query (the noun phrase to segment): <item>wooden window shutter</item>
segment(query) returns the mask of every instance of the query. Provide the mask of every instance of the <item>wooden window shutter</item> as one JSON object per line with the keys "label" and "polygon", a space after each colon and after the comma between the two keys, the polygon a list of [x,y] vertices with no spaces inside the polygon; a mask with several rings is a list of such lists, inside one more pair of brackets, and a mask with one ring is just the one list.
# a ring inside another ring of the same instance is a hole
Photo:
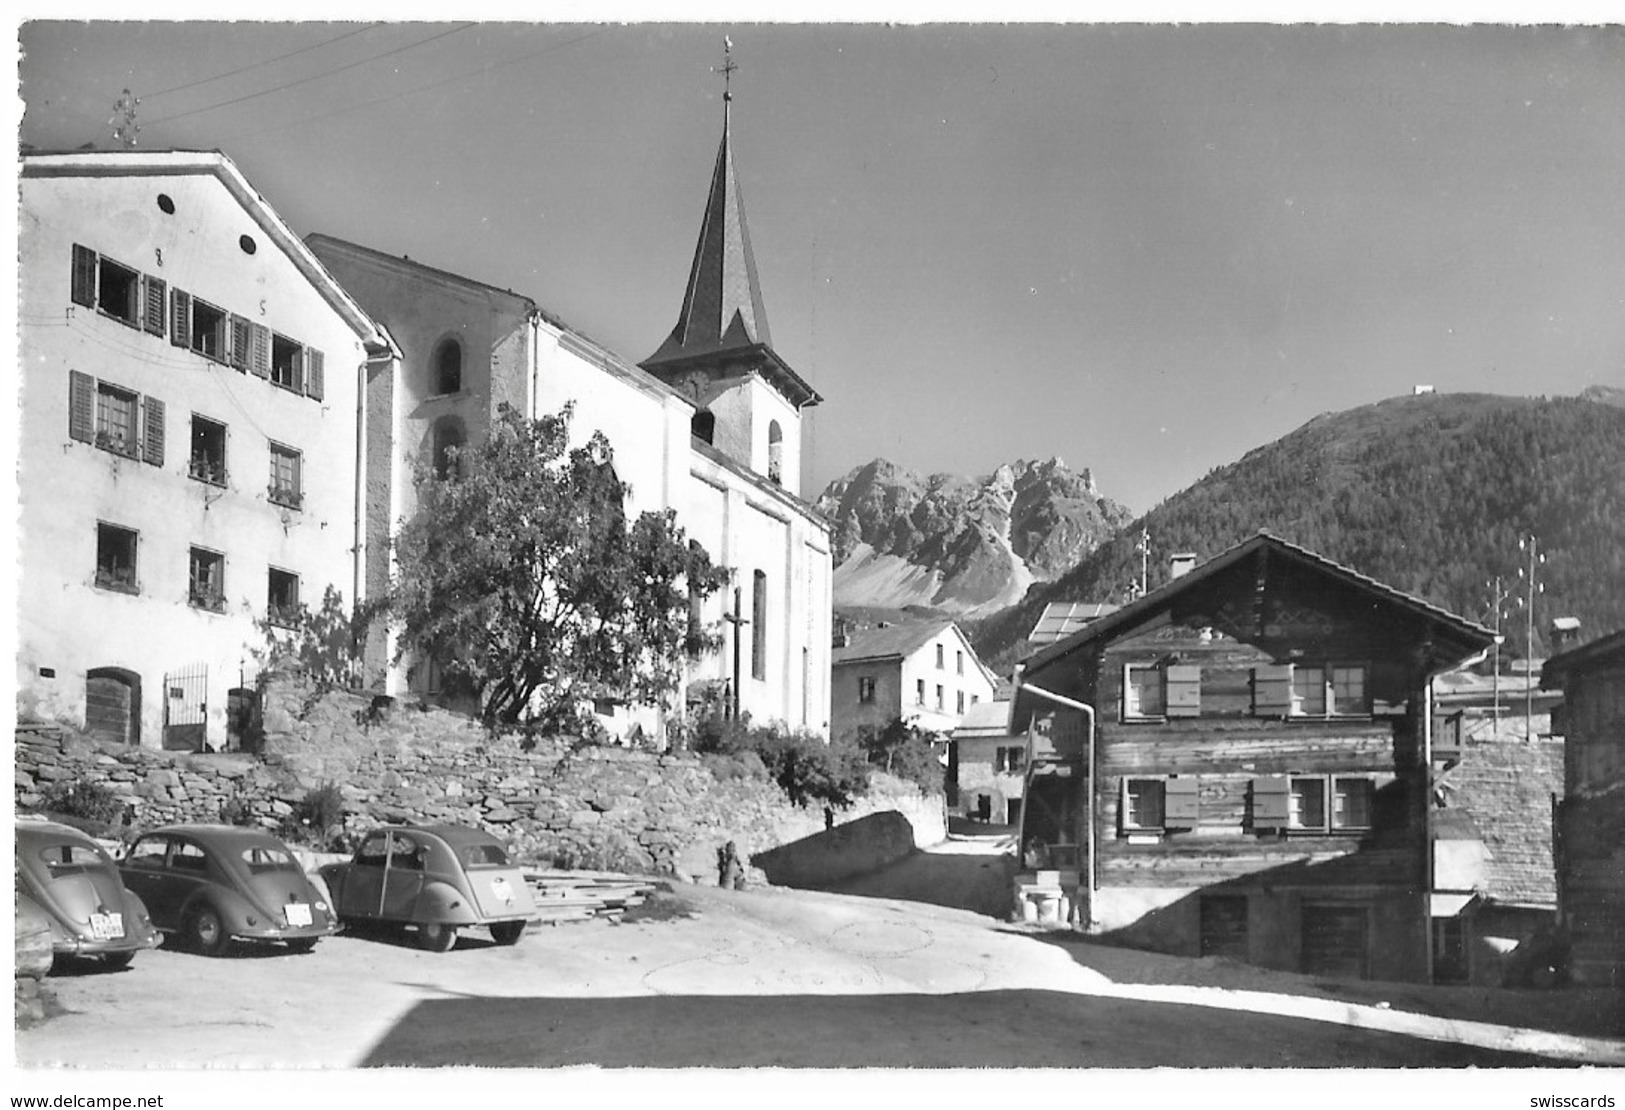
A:
{"label": "wooden window shutter", "polygon": [[292,374],[291,379],[291,390],[298,394],[303,394],[305,390],[306,369],[308,364],[305,349],[301,347],[294,350],[291,357]]}
{"label": "wooden window shutter", "polygon": [[319,402],[324,401],[325,391],[324,352],[313,348],[306,348],[305,394]]}
{"label": "wooden window shutter", "polygon": [[144,461],[155,466],[162,467],[164,463],[165,445],[165,402],[149,396],[144,398],[145,419],[144,424]]}
{"label": "wooden window shutter", "polygon": [[1165,825],[1183,828],[1195,828],[1198,822],[1199,806],[1198,778],[1194,776],[1168,778],[1164,783]]}
{"label": "wooden window shutter", "polygon": [[1274,775],[1252,779],[1252,827],[1256,830],[1285,829],[1289,820],[1290,781],[1286,775]]}
{"label": "wooden window shutter", "polygon": [[1255,667],[1253,671],[1253,713],[1258,716],[1289,716],[1292,709],[1292,667],[1288,665]]}
{"label": "wooden window shutter", "polygon": [[271,347],[271,336],[269,330],[264,325],[252,324],[250,328],[252,335],[252,356],[248,366],[254,375],[264,378],[270,377]]}
{"label": "wooden window shutter", "polygon": [[1165,714],[1170,717],[1199,717],[1201,710],[1201,666],[1193,664],[1170,665],[1165,669],[1166,699]]}
{"label": "wooden window shutter", "polygon": [[152,334],[160,336],[164,335],[166,330],[166,283],[161,279],[143,274],[144,307],[143,318],[143,329]]}
{"label": "wooden window shutter", "polygon": [[72,252],[71,299],[73,303],[94,309],[96,301],[97,257],[96,252],[77,244],[73,244]]}
{"label": "wooden window shutter", "polygon": [[190,295],[179,289],[175,289],[171,298],[171,312],[172,318],[171,339],[173,346],[190,347],[190,315],[191,300]]}
{"label": "wooden window shutter", "polygon": [[70,396],[69,433],[72,440],[84,442],[94,442],[95,378],[78,371],[69,371]]}
{"label": "wooden window shutter", "polygon": [[248,320],[233,313],[229,318],[230,349],[228,360],[230,365],[239,370],[247,370],[251,359],[253,349],[252,326]]}

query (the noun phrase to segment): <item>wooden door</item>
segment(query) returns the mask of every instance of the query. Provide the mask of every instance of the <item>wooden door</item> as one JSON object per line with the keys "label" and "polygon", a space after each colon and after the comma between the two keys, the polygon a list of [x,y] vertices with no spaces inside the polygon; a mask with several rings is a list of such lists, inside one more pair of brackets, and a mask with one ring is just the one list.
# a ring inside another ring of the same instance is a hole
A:
{"label": "wooden door", "polygon": [[92,738],[124,744],[131,743],[133,735],[133,692],[131,683],[126,679],[111,674],[93,673],[86,681],[86,731]]}
{"label": "wooden door", "polygon": [[1367,973],[1367,911],[1365,907],[1340,905],[1311,905],[1302,908],[1302,942],[1301,967],[1303,972],[1350,978],[1365,978]]}

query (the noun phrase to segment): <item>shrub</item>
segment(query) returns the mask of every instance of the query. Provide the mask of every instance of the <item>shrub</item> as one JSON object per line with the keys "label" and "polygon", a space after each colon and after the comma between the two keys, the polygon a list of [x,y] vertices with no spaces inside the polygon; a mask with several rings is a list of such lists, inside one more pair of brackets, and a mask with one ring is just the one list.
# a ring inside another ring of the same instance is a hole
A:
{"label": "shrub", "polygon": [[779,726],[752,726],[747,714],[733,720],[714,715],[695,721],[691,735],[691,745],[698,753],[726,756],[747,769],[757,760],[795,805],[805,806],[816,802],[844,806],[868,788],[869,768],[865,755],[850,738],[827,743],[817,735],[803,731],[790,732]]}
{"label": "shrub", "polygon": [[71,782],[59,781],[46,788],[41,795],[41,808],[53,814],[108,828],[116,828],[122,825],[127,802],[104,784],[77,780]]}
{"label": "shrub", "polygon": [[342,792],[336,783],[329,782],[308,791],[284,820],[281,833],[282,839],[329,850],[342,837],[344,813]]}

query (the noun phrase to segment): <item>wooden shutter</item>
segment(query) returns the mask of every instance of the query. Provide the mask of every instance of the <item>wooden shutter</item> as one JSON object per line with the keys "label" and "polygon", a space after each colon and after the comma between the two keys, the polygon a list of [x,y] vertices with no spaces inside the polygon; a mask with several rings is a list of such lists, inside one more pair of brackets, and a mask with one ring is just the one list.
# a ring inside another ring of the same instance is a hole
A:
{"label": "wooden shutter", "polygon": [[77,244],[73,244],[72,252],[71,299],[73,303],[94,309],[96,303],[97,253]]}
{"label": "wooden shutter", "polygon": [[190,295],[179,289],[175,289],[171,298],[171,314],[172,318],[171,335],[172,344],[181,347],[190,347],[190,316],[191,300]]}
{"label": "wooden shutter", "polygon": [[145,463],[160,467],[164,465],[165,442],[165,402],[149,396],[144,398],[143,405],[145,410],[143,452]]}
{"label": "wooden shutter", "polygon": [[1164,784],[1165,827],[1195,828],[1198,821],[1199,805],[1198,778],[1194,776],[1168,778]]}
{"label": "wooden shutter", "polygon": [[247,370],[251,359],[253,342],[251,331],[252,326],[248,320],[232,313],[229,318],[229,327],[230,349],[228,359],[230,365],[239,370]]}
{"label": "wooden shutter", "polygon": [[1165,683],[1166,717],[1199,717],[1201,710],[1201,666],[1193,664],[1178,665],[1169,665],[1165,670]]}
{"label": "wooden shutter", "polygon": [[94,442],[95,379],[85,373],[70,370],[69,375],[70,394],[69,433],[72,440],[83,442]]}
{"label": "wooden shutter", "polygon": [[324,401],[325,391],[324,355],[322,351],[312,348],[306,348],[306,355],[305,394],[318,402]]}
{"label": "wooden shutter", "polygon": [[250,327],[252,335],[252,354],[249,367],[254,375],[264,378],[270,377],[271,349],[271,336],[267,327],[253,323]]}
{"label": "wooden shutter", "polygon": [[166,328],[165,312],[166,308],[166,283],[161,279],[143,274],[144,305],[143,326],[147,332],[160,336],[164,335]]}
{"label": "wooden shutter", "polygon": [[1273,775],[1252,779],[1252,825],[1255,830],[1286,829],[1289,819],[1290,782],[1286,775]]}
{"label": "wooden shutter", "polygon": [[1292,708],[1292,667],[1288,665],[1255,667],[1253,671],[1253,713],[1257,716],[1289,716]]}
{"label": "wooden shutter", "polygon": [[305,374],[307,362],[304,349],[296,347],[291,356],[291,378],[289,387],[294,393],[303,394],[305,390]]}

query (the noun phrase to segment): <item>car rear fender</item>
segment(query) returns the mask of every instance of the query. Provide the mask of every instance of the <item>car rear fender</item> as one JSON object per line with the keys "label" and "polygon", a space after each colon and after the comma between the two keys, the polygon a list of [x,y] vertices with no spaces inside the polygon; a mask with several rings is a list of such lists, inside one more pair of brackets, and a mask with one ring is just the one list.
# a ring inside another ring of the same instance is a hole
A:
{"label": "car rear fender", "polygon": [[262,926],[275,923],[268,920],[266,914],[236,892],[218,884],[211,883],[194,891],[181,906],[177,921],[183,929],[195,910],[204,905],[211,905],[220,916],[226,933],[230,935],[241,934],[247,927],[247,916],[253,916],[259,919]]}
{"label": "car rear fender", "polygon": [[476,908],[466,894],[455,886],[445,882],[430,880],[425,885],[415,901],[412,919],[415,923],[467,925],[477,923],[480,918]]}

